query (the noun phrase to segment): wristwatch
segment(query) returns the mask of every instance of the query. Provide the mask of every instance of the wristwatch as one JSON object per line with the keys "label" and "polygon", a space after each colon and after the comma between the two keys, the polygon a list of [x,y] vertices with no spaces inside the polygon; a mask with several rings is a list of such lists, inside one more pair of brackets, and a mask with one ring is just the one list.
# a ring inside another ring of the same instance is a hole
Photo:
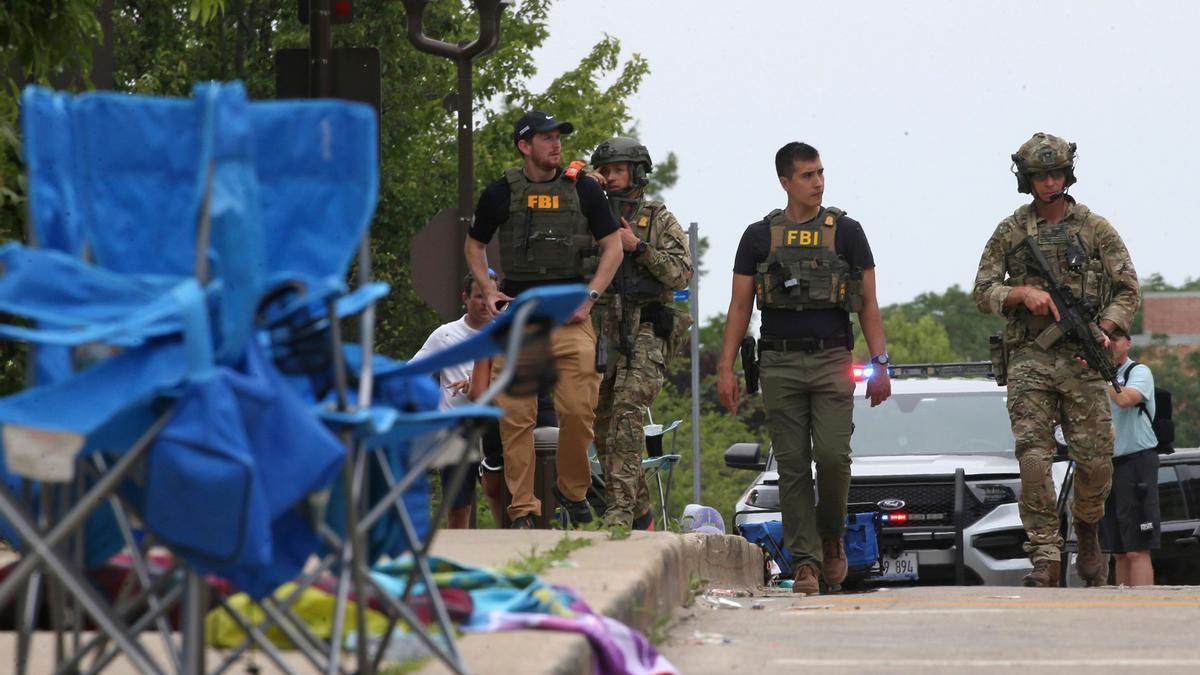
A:
{"label": "wristwatch", "polygon": [[888,353],[885,351],[879,355],[871,358],[870,361],[873,365],[886,366],[890,365],[890,359]]}
{"label": "wristwatch", "polygon": [[633,257],[638,257],[642,256],[645,252],[647,248],[647,243],[643,240],[639,240],[633,252]]}
{"label": "wristwatch", "polygon": [[588,288],[587,295],[590,300],[594,302],[599,300],[601,296],[600,292],[592,288]]}

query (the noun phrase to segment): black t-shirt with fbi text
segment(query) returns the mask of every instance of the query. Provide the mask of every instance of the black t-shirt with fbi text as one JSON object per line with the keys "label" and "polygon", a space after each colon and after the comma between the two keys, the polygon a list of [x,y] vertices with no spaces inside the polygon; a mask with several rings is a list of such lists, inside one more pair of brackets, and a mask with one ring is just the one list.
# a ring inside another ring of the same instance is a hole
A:
{"label": "black t-shirt with fbi text", "polygon": [[[762,309],[761,337],[769,339],[828,338],[851,334],[849,313],[839,308],[802,310],[776,309]],[[836,253],[847,261],[852,269],[871,270],[875,265],[870,247],[860,222],[843,215],[837,222],[835,246]],[[733,270],[735,274],[754,276],[757,270],[757,264],[766,260],[770,251],[770,227],[767,220],[763,219],[748,226],[742,236],[735,258]]]}
{"label": "black t-shirt with fbi text", "polygon": [[[469,236],[485,244],[490,242],[499,227],[508,220],[510,211],[511,190],[507,180],[503,177],[486,186],[477,204],[474,221],[469,230]],[[617,231],[620,226],[613,214],[604,191],[595,180],[582,176],[575,183],[581,210],[587,221],[590,232],[597,241]],[[501,285],[502,292],[513,297],[530,288],[555,283],[583,283],[583,278],[571,278],[554,280],[524,281],[504,280]],[[557,180],[563,172],[559,169],[552,180]]]}

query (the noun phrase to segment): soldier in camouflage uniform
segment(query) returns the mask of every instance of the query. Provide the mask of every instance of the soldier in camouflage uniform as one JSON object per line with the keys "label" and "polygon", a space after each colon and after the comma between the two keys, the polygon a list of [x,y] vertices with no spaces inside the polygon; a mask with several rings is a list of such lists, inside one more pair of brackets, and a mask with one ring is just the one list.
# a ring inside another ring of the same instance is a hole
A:
{"label": "soldier in camouflage uniform", "polygon": [[[1127,249],[1113,225],[1066,194],[1075,181],[1074,162],[1076,145],[1049,134],[1037,133],[1012,156],[1019,192],[1033,195],[1033,201],[1000,222],[983,252],[972,294],[980,310],[1007,318],[1002,351],[996,359],[1000,371],[1007,370],[1008,406],[1023,483],[1018,506],[1029,540],[1025,547],[1035,568],[1023,579],[1026,586],[1052,586],[1058,584],[1062,543],[1051,465],[1055,447],[1053,434],[1054,420],[1060,419],[1076,469],[1072,510],[1079,545],[1077,571],[1090,586],[1105,581],[1108,567],[1099,545],[1097,529],[1111,481],[1114,434],[1104,380],[1075,356],[1080,346],[1058,337],[1054,324],[1058,311],[1044,287],[1046,282],[1029,267],[1027,253],[1014,253],[1014,247],[1027,236],[1032,236],[1062,282],[1097,308],[1094,319],[1105,333],[1117,328],[1127,332],[1139,302],[1139,282]],[[1095,338],[1107,348],[1107,335],[1097,332]]]}
{"label": "soldier in camouflage uniform", "polygon": [[620,236],[625,259],[610,288],[593,313],[598,335],[606,335],[609,353],[601,386],[595,424],[595,442],[605,478],[607,508],[605,525],[647,530],[651,522],[649,491],[641,466],[644,443],[644,413],[662,387],[667,363],[691,324],[689,316],[672,308],[673,292],[688,287],[693,271],[687,240],[679,223],[660,201],[645,198],[644,189],[653,164],[645,147],[632,138],[615,137],[600,144],[590,159],[621,222]]}

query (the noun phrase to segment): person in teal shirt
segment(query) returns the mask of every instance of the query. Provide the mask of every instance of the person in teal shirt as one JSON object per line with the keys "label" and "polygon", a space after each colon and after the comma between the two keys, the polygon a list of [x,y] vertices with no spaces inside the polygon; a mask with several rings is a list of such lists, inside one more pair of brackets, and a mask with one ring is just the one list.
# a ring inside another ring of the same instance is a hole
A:
{"label": "person in teal shirt", "polygon": [[1105,505],[1105,513],[1100,523],[1100,538],[1103,551],[1114,554],[1116,565],[1116,583],[1121,586],[1153,585],[1154,577],[1150,551],[1160,546],[1160,517],[1157,484],[1159,462],[1156,447],[1158,443],[1151,422],[1155,413],[1154,380],[1150,367],[1127,358],[1131,343],[1130,336],[1118,328],[1109,332],[1114,361],[1117,365],[1117,379],[1123,384],[1119,393],[1110,385],[1108,389],[1115,432],[1112,486]]}

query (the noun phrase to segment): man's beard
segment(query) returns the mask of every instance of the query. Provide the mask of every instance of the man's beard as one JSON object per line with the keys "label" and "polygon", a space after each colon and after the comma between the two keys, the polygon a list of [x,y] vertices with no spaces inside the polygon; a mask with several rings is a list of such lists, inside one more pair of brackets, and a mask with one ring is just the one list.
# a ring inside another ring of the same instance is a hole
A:
{"label": "man's beard", "polygon": [[560,166],[560,162],[555,160],[551,160],[548,155],[540,157],[536,156],[533,157],[533,163],[538,169],[546,171],[552,171],[558,169]]}

